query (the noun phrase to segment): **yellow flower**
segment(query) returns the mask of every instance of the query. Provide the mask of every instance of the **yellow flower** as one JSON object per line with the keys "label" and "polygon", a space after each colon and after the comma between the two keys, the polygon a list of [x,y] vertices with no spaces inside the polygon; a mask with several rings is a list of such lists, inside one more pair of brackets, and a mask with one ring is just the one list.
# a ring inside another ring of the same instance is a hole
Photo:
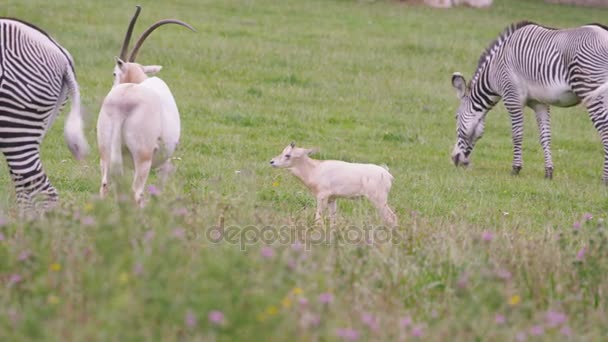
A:
{"label": "yellow flower", "polygon": [[86,202],[88,203],[85,203],[84,207],[84,211],[87,212],[88,212],[92,211],[94,207],[92,203],[90,202]]}
{"label": "yellow flower", "polygon": [[266,321],[267,316],[265,315],[267,314],[261,313],[257,315],[257,319],[259,322],[263,322]]}
{"label": "yellow flower", "polygon": [[59,272],[61,269],[61,265],[58,263],[52,263],[50,266],[50,268],[52,271]]}
{"label": "yellow flower", "polygon": [[292,303],[291,299],[287,297],[286,297],[282,299],[281,303],[284,309],[285,308],[290,308]]}
{"label": "yellow flower", "polygon": [[293,288],[292,293],[295,295],[300,295],[304,292],[303,291],[301,288],[297,287],[294,287],[296,288]]}
{"label": "yellow flower", "polygon": [[520,303],[521,299],[519,295],[515,295],[511,296],[508,302],[509,305],[514,306]]}
{"label": "yellow flower", "polygon": [[51,294],[47,298],[47,302],[50,304],[55,305],[59,303],[60,301],[59,297]]}
{"label": "yellow flower", "polygon": [[278,311],[277,307],[273,306],[268,306],[265,313],[269,316],[273,316],[277,314],[278,312]]}
{"label": "yellow flower", "polygon": [[121,272],[118,279],[121,284],[126,284],[128,282],[129,278],[128,273],[124,272]]}
{"label": "yellow flower", "polygon": [[277,187],[281,184],[277,181],[274,181],[272,184],[273,187]]}

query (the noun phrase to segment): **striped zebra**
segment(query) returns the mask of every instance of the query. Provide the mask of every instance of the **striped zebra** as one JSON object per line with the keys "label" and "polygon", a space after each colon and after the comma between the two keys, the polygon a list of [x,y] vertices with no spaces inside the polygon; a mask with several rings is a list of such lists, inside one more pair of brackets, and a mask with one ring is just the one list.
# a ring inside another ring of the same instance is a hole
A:
{"label": "striped zebra", "polygon": [[74,64],[69,53],[44,31],[26,22],[11,18],[0,18],[0,150],[6,158],[10,175],[15,187],[16,199],[22,213],[48,208],[58,200],[58,194],[43,170],[40,158],[40,145],[46,133],[67,101],[68,93],[72,100],[71,109],[65,125],[64,135],[68,146],[75,158],[80,159],[84,157],[89,149],[83,132],[79,88],[75,77]]}
{"label": "striped zebra", "polygon": [[451,156],[456,166],[469,164],[469,158],[476,142],[483,134],[486,114],[501,98],[511,118],[513,150],[512,174],[518,174],[522,167],[523,110],[526,105],[534,110],[539,130],[540,143],[544,152],[545,177],[551,179],[553,175],[553,165],[551,152],[550,106],[569,107],[581,103],[585,106],[594,125],[600,135],[604,150],[603,179],[608,185],[608,28],[599,24],[591,24],[575,28],[563,29],[549,28],[527,21],[509,25],[490,45],[480,57],[476,70],[469,85],[459,72],[452,75],[452,83],[460,100],[457,112],[457,140]]}

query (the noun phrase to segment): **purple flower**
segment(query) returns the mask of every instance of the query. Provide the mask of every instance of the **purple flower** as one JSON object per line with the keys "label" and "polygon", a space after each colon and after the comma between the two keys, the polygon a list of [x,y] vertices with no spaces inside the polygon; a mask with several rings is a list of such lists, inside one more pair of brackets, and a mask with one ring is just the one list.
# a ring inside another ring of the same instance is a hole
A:
{"label": "purple flower", "polygon": [[413,210],[413,211],[410,212],[410,214],[412,218],[416,218],[418,216],[418,212]]}
{"label": "purple flower", "polygon": [[143,238],[145,242],[149,242],[150,241],[154,238],[155,234],[155,231],[151,230],[147,230],[149,231],[146,231]]}
{"label": "purple flower", "polygon": [[550,310],[545,315],[546,322],[549,327],[556,327],[561,325],[565,323],[568,319],[567,315],[561,312]]}
{"label": "purple flower", "polygon": [[361,317],[361,322],[365,325],[370,329],[374,331],[376,331],[380,328],[379,325],[377,318],[372,315],[373,314],[367,313],[363,313]]}
{"label": "purple flower", "polygon": [[564,326],[560,329],[560,333],[565,336],[570,337],[572,335],[572,331],[570,327],[568,326]]}
{"label": "purple flower", "polygon": [[140,263],[136,263],[133,268],[133,272],[135,275],[139,275],[143,274],[144,269],[142,264]]}
{"label": "purple flower", "polygon": [[185,237],[185,229],[181,228],[175,228],[174,230],[173,228],[172,235],[175,237],[179,239],[181,239]]}
{"label": "purple flower", "polygon": [[0,227],[5,226],[8,222],[4,217],[0,217]]}
{"label": "purple flower", "polygon": [[301,307],[302,306],[304,307],[307,306],[309,302],[308,299],[301,297],[303,298],[299,298],[298,301]]}
{"label": "purple flower", "polygon": [[581,227],[581,223],[578,221],[577,221],[573,223],[573,229],[575,230],[579,230]]}
{"label": "purple flower", "polygon": [[176,216],[186,216],[188,213],[188,209],[183,207],[181,207],[173,210],[173,214]]}
{"label": "purple flower", "polygon": [[190,310],[189,309],[185,316],[185,324],[189,327],[195,327],[197,322],[197,320],[195,314]]}
{"label": "purple flower", "polygon": [[580,261],[584,260],[587,249],[586,247],[582,247],[578,252],[576,256],[576,258],[579,262]]}
{"label": "purple flower", "polygon": [[466,288],[468,285],[468,280],[469,276],[467,272],[464,272],[460,277],[457,282],[457,286],[462,289]]}
{"label": "purple flower", "polygon": [[217,310],[213,310],[208,314],[208,318],[209,322],[215,325],[223,325],[225,321],[225,317],[223,313],[222,312]]}
{"label": "purple flower", "polygon": [[150,195],[155,196],[156,196],[160,195],[160,191],[157,187],[153,185],[149,185],[148,187],[148,191]]}
{"label": "purple flower", "polygon": [[497,277],[501,279],[506,281],[511,279],[512,275],[511,272],[505,269],[498,269],[496,272]]}
{"label": "purple flower", "polygon": [[260,252],[261,256],[267,259],[273,258],[275,253],[273,248],[269,246],[263,246],[260,250]]}
{"label": "purple flower", "polygon": [[523,342],[527,340],[527,336],[525,332],[518,332],[515,337],[516,341],[521,342]]}
{"label": "purple flower", "polygon": [[9,283],[10,285],[19,283],[20,281],[21,283],[22,277],[18,274],[12,274],[9,279]]}
{"label": "purple flower", "polygon": [[87,226],[91,226],[95,224],[95,219],[91,216],[86,216],[81,219],[81,221],[82,225]]}
{"label": "purple flower", "polygon": [[299,240],[297,241],[291,245],[291,249],[294,251],[299,252],[303,250],[303,245]]}
{"label": "purple flower", "polygon": [[590,213],[585,213],[583,219],[584,217],[584,220],[588,221],[592,219],[593,219],[593,215]]}
{"label": "purple flower", "polygon": [[417,325],[413,327],[411,331],[412,336],[416,337],[420,337],[424,334],[423,327],[422,325]]}
{"label": "purple flower", "polygon": [[299,323],[305,329],[318,326],[321,322],[321,318],[319,315],[312,313],[306,311],[302,313]]}
{"label": "purple flower", "polygon": [[501,325],[506,323],[506,319],[504,315],[500,314],[496,314],[495,319],[495,323]]}
{"label": "purple flower", "polygon": [[493,233],[489,231],[484,231],[481,236],[482,240],[488,242],[492,241],[494,238],[494,233]]}
{"label": "purple flower", "polygon": [[400,321],[400,323],[401,327],[405,327],[403,328],[410,326],[412,324],[412,320],[411,317],[407,316],[404,316]]}
{"label": "purple flower", "polygon": [[28,259],[31,255],[31,252],[29,250],[25,250],[20,253],[18,258],[20,261],[24,261]]}
{"label": "purple flower", "polygon": [[359,336],[359,333],[355,330],[351,328],[341,328],[336,330],[336,335],[339,337],[349,341],[354,341],[358,340]]}
{"label": "purple flower", "polygon": [[1,233],[0,234],[0,241],[4,241],[5,240],[5,236]]}
{"label": "purple flower", "polygon": [[330,293],[323,293],[319,295],[319,302],[323,304],[329,304],[333,302],[333,295]]}
{"label": "purple flower", "polygon": [[544,334],[544,328],[540,325],[536,325],[530,328],[530,335],[535,336],[540,336]]}

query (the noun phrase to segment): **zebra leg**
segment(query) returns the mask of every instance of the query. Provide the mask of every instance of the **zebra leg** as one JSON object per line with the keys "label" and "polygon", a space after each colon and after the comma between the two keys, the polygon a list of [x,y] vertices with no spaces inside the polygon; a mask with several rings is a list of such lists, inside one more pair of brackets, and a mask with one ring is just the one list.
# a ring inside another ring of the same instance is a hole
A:
{"label": "zebra leg", "polygon": [[512,175],[518,175],[523,167],[522,153],[523,131],[523,107],[521,102],[517,96],[504,95],[503,100],[504,104],[511,117],[512,131],[513,152]]}
{"label": "zebra leg", "polygon": [[51,184],[43,170],[40,158],[39,152],[37,149],[29,151],[21,151],[18,153],[4,153],[7,161],[10,175],[15,187],[17,203],[22,216],[29,216],[39,209],[44,211],[54,206],[58,201],[58,195],[56,190]]}
{"label": "zebra leg", "polygon": [[545,179],[552,179],[554,167],[553,166],[551,151],[551,140],[550,117],[550,109],[548,105],[543,104],[539,103],[535,103],[532,108],[535,112],[537,122],[539,131],[539,140],[544,152],[545,174]]}
{"label": "zebra leg", "polygon": [[600,136],[603,145],[604,155],[604,160],[602,178],[604,183],[608,186],[608,121],[607,123],[608,115],[608,109],[606,101],[603,99],[603,95],[598,97],[586,104],[591,119]]}

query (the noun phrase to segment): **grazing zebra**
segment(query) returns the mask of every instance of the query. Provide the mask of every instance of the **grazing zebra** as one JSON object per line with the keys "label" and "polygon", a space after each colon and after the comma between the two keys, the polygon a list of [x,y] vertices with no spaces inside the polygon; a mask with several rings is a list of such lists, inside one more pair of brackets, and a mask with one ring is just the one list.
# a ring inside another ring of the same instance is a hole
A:
{"label": "grazing zebra", "polygon": [[71,110],[65,125],[64,135],[69,148],[76,159],[81,159],[87,154],[88,146],[83,132],[80,105],[79,87],[75,78],[74,65],[70,54],[46,33],[42,30],[28,23],[13,18],[0,18],[0,150],[6,158],[10,175],[15,187],[17,202],[22,213],[27,213],[34,209],[45,209],[57,201],[58,195],[43,170],[40,158],[40,144],[49,128],[66,102],[68,93],[72,100]]}
{"label": "grazing zebra", "polygon": [[480,57],[477,69],[469,85],[459,72],[452,75],[452,85],[456,88],[460,103],[457,113],[457,140],[451,156],[455,165],[468,165],[470,154],[476,142],[483,135],[485,118],[488,111],[502,98],[505,107],[511,116],[513,149],[512,174],[518,174],[522,167],[523,109],[526,105],[534,110],[539,128],[540,142],[544,152],[545,177],[551,179],[553,175],[553,165],[550,146],[551,139],[549,106],[566,107],[574,106],[582,102],[600,135],[604,150],[603,181],[608,184],[608,28],[597,23],[569,29],[555,29],[524,21],[508,26]]}

